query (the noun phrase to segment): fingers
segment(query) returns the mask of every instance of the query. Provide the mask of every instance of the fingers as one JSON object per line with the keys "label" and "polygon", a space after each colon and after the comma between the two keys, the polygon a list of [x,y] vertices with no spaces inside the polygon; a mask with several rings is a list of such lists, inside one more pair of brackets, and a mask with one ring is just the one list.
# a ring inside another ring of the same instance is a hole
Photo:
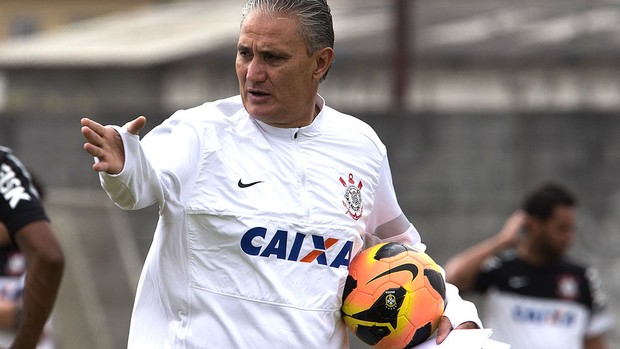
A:
{"label": "fingers", "polygon": [[127,130],[129,132],[133,134],[137,135],[141,129],[145,126],[146,122],[146,117],[142,116],[140,116],[135,119],[125,124],[124,126]]}
{"label": "fingers", "polygon": [[439,326],[438,326],[436,342],[437,344],[441,344],[446,338],[452,329],[452,325],[450,321],[446,316],[442,316],[440,319]]}
{"label": "fingers", "polygon": [[106,133],[106,128],[100,124],[87,118],[83,118],[81,121],[82,126],[81,131],[82,134],[87,141],[87,142],[83,147],[86,152],[90,155],[94,157],[100,157],[104,155],[102,147],[106,146],[105,145]]}
{"label": "fingers", "polygon": [[507,219],[506,224],[507,225],[517,229],[521,227],[525,221],[526,216],[525,212],[521,211],[517,211],[514,213]]}
{"label": "fingers", "polygon": [[83,149],[90,155],[99,159],[92,166],[93,170],[97,172],[108,172],[109,168],[109,165],[106,159],[105,153],[103,149],[90,143],[84,143]]}
{"label": "fingers", "polygon": [[103,136],[105,134],[106,130],[105,126],[102,125],[88,118],[82,118],[81,120],[82,128],[82,132],[84,135],[84,130],[90,130],[95,134],[99,136]]}
{"label": "fingers", "polygon": [[[81,132],[88,142],[83,145],[83,149],[90,155],[98,159],[92,167],[96,172],[105,172],[111,174],[117,174],[123,169],[124,163],[124,153],[123,142],[118,132],[114,129],[110,127],[106,127],[94,121],[84,117],[81,121],[82,127]],[[135,129],[141,129],[139,120]],[[142,121],[142,126],[144,125],[144,121]]]}
{"label": "fingers", "polygon": [[[436,344],[440,344],[446,339],[449,334],[453,329],[450,320],[446,316],[442,316],[439,323],[437,333]],[[459,330],[472,329],[479,329],[478,325],[472,321],[468,321],[458,325],[455,329]]]}
{"label": "fingers", "polygon": [[102,155],[102,151],[100,147],[95,146],[91,143],[86,143],[83,145],[83,149],[90,155],[94,157],[98,157]]}
{"label": "fingers", "polygon": [[521,211],[516,211],[505,221],[504,225],[498,234],[501,243],[507,247],[511,247],[516,245],[520,239],[520,233],[525,223],[526,217],[525,213]]}
{"label": "fingers", "polygon": [[[81,123],[82,127],[81,132],[87,141],[82,148],[90,155],[99,159],[92,167],[96,172],[105,172],[111,174],[116,174],[121,172],[124,166],[125,157],[122,139],[117,131],[113,128],[104,126],[101,124],[88,118],[82,118]],[[131,133],[137,135],[141,129],[146,125],[146,119],[144,116],[140,116],[124,125],[125,129]]]}
{"label": "fingers", "polygon": [[[103,144],[103,138],[91,129],[85,126],[81,129],[82,134],[88,143],[84,144],[84,149],[91,155],[96,156],[98,156],[91,152],[91,150],[95,147],[101,147]],[[94,147],[87,147],[88,145],[92,146]]]}
{"label": "fingers", "polygon": [[[90,138],[95,141],[100,140],[95,136],[103,137],[111,130],[104,126],[99,123],[88,118],[81,118],[82,132],[85,137],[91,142]],[[124,126],[127,130],[129,132],[137,135],[141,129],[145,127],[146,121],[146,117],[140,116],[135,119],[131,121],[126,123]]]}
{"label": "fingers", "polygon": [[458,330],[463,329],[477,329],[479,328],[477,324],[475,322],[471,321],[467,321],[467,322],[462,323],[455,328],[456,329]]}
{"label": "fingers", "polygon": [[110,172],[109,169],[110,168],[107,162],[95,162],[92,166],[93,170],[97,172],[104,172],[108,173]]}

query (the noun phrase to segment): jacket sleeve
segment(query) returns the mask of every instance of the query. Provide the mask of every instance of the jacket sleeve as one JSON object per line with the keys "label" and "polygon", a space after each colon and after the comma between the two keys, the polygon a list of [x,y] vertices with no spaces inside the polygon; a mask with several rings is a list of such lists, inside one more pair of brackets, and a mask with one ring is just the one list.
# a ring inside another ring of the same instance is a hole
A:
{"label": "jacket sleeve", "polygon": [[[421,241],[420,234],[403,213],[397,201],[387,157],[385,157],[381,169],[375,200],[374,210],[369,218],[367,229],[369,233],[365,237],[365,245],[370,246],[377,243],[384,242],[399,242],[408,244],[420,250],[425,251],[426,247]],[[476,308],[473,303],[464,300],[460,297],[458,288],[452,284],[446,283],[446,300],[447,306],[443,314],[450,319],[453,328],[465,322],[471,321],[477,324],[479,328],[483,328]]]}
{"label": "jacket sleeve", "polygon": [[114,203],[118,206],[124,209],[139,209],[150,206],[157,201],[163,206],[164,200],[163,189],[160,185],[154,169],[151,165],[140,143],[138,135],[134,135],[128,132],[123,128],[113,126],[120,135],[123,141],[125,156],[125,163],[123,169],[120,173],[113,175],[104,172],[100,172],[100,181],[103,188]]}
{"label": "jacket sleeve", "polygon": [[443,314],[450,320],[453,328],[454,328],[463,323],[470,321],[476,323],[479,328],[483,328],[482,324],[475,306],[472,302],[464,300],[460,297],[458,288],[450,283],[446,283],[446,307]]}
{"label": "jacket sleeve", "polygon": [[197,132],[177,115],[173,116],[152,130],[140,141],[138,136],[130,133],[124,128],[113,126],[122,137],[125,154],[125,164],[123,170],[115,175],[100,173],[101,185],[115,204],[124,209],[139,209],[147,207],[157,202],[161,209],[170,201],[180,202],[190,190],[195,179],[200,161],[202,147]]}
{"label": "jacket sleeve", "polygon": [[373,209],[368,219],[366,230],[365,243],[367,247],[381,242],[400,242],[412,245],[424,250],[419,233],[413,225],[403,213],[398,203],[393,185],[392,178],[387,156],[384,155],[379,175],[378,183],[375,194]]}

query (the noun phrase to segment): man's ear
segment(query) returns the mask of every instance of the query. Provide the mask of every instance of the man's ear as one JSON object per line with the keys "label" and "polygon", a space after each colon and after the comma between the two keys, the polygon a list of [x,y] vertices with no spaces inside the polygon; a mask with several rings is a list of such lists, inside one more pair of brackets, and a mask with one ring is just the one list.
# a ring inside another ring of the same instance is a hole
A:
{"label": "man's ear", "polygon": [[315,68],[313,72],[314,78],[318,81],[326,74],[334,59],[334,50],[329,47],[325,47],[315,53]]}

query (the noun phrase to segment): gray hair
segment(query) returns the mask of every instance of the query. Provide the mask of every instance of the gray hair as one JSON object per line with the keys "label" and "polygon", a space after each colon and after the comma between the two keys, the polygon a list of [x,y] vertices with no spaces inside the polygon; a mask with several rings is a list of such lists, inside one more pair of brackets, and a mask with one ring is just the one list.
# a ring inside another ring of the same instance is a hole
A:
{"label": "gray hair", "polygon": [[[288,14],[294,16],[298,19],[300,34],[306,43],[308,54],[310,55],[325,47],[334,48],[334,34],[332,17],[330,8],[326,0],[248,0],[242,10],[241,24],[249,14],[254,11],[261,11],[268,14]],[[326,77],[327,71],[320,80],[323,81]]]}

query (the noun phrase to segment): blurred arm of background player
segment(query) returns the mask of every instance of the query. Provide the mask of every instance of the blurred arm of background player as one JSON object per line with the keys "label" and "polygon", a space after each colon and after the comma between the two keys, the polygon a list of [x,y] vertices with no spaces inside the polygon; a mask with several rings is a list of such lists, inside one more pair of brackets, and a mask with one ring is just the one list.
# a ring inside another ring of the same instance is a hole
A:
{"label": "blurred arm of background player", "polygon": [[[15,315],[20,311],[21,306],[13,301],[0,297],[0,329],[14,329],[17,327],[16,320],[19,317]],[[11,244],[11,243],[8,231],[5,225],[0,221],[0,246],[5,246]]]}
{"label": "blurred arm of background player", "polygon": [[520,232],[525,220],[525,213],[521,211],[516,211],[507,219],[502,228],[497,234],[469,248],[450,259],[444,266],[446,274],[447,281],[458,287],[461,292],[468,292],[473,290],[475,280],[484,262],[490,257],[502,251],[516,246],[520,237]]}
{"label": "blurred arm of background player", "polygon": [[[0,300],[0,327],[10,329],[17,329],[17,334],[11,348],[35,348],[43,328],[53,308],[61,280],[64,267],[64,257],[60,246],[54,235],[49,222],[45,220],[39,220],[26,225],[15,233],[15,242],[24,255],[28,264],[23,296],[21,303],[8,302],[4,300]],[[0,244],[7,244],[11,243],[5,224],[0,223]]]}

